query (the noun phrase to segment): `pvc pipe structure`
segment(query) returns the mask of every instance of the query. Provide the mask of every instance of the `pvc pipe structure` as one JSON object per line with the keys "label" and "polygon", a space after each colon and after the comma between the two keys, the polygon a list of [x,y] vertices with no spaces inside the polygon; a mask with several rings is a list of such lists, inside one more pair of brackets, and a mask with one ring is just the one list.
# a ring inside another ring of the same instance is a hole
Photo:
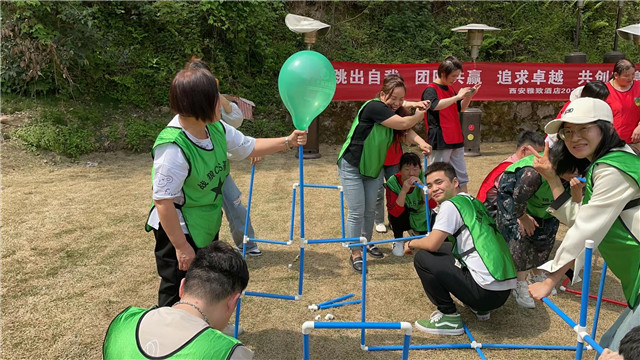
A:
{"label": "pvc pipe structure", "polygon": [[312,184],[303,184],[304,187],[317,188],[337,189],[339,189],[339,186],[335,185],[330,185]]}
{"label": "pvc pipe structure", "polygon": [[[583,293],[580,291],[566,288],[566,287],[570,280],[567,278],[559,288],[561,290],[569,293],[581,295]],[[604,297],[602,297],[602,301],[607,302],[626,307],[627,305],[626,303]],[[607,268],[606,261],[603,265],[603,274],[602,276],[606,277],[606,266]],[[591,294],[589,294],[589,298],[597,300],[598,296]],[[601,286],[603,289],[604,283],[602,281]]]}
{"label": "pvc pipe structure", "polygon": [[252,296],[270,298],[280,299],[287,300],[297,300],[301,299],[298,296],[284,295],[270,293],[258,292],[246,291],[245,290],[244,295],[248,296]]}
{"label": "pvc pipe structure", "polygon": [[354,296],[353,292],[349,294],[336,298],[332,299],[328,301],[323,302],[317,305],[317,306],[321,306],[330,304],[335,302],[339,302],[340,301],[345,300]]}
{"label": "pvc pipe structure", "polygon": [[[547,305],[571,327],[575,329],[579,326],[571,319],[549,299],[545,297],[541,300]],[[584,340],[595,350],[600,354],[605,350],[590,336],[585,331],[582,335],[584,336]]]}
{"label": "pvc pipe structure", "polygon": [[341,238],[325,239],[321,239],[307,240],[306,243],[309,244],[333,243],[342,242],[353,242],[360,241],[359,237],[355,238]]}
{"label": "pvc pipe structure", "polygon": [[574,328],[578,334],[575,360],[581,360],[584,348],[582,345],[584,341],[579,331],[585,332],[586,322],[589,296],[589,292],[592,264],[592,254],[594,245],[594,241],[590,240],[585,240],[585,257],[583,275],[584,277],[582,287],[581,305],[579,319],[579,327]]}
{"label": "pvc pipe structure", "polygon": [[465,332],[471,342],[471,347],[475,349],[478,354],[483,360],[487,360],[481,349],[482,345],[482,344],[477,343],[466,325],[463,321],[462,325]]}
{"label": "pvc pipe structure", "polygon": [[599,316],[601,306],[603,297],[603,293],[604,285],[606,277],[607,265],[605,261],[602,268],[601,276],[598,293],[597,298],[593,324],[592,328],[591,337],[595,339],[596,338],[596,334]]}
{"label": "pvc pipe structure", "polygon": [[[362,251],[362,259],[363,257],[361,280],[362,278],[361,291],[361,322],[364,323],[366,322],[366,287],[367,265],[367,250],[363,246]],[[365,348],[365,330],[363,327],[361,330],[361,348]],[[368,240],[364,237],[361,237],[361,245],[366,245]]]}
{"label": "pvc pipe structure", "polygon": [[345,238],[345,224],[344,205],[344,198],[343,187],[341,186],[339,188],[340,196],[340,200],[341,220],[341,225],[342,237]]}
{"label": "pvc pipe structure", "polygon": [[318,309],[321,310],[331,308],[345,306],[345,305],[360,304],[361,302],[361,300],[354,300],[352,301],[340,302],[336,302],[324,305],[318,305]]}
{"label": "pvc pipe structure", "polygon": [[[244,235],[243,240],[242,257],[246,259],[246,246],[248,229],[250,218],[250,213],[252,198],[253,185],[255,174],[255,164],[253,164],[251,170],[250,182],[248,200],[247,209],[245,218]],[[239,302],[238,304],[238,311],[239,309]]]}
{"label": "pvc pipe structure", "polygon": [[300,255],[299,278],[298,295],[301,296],[303,291],[303,277],[304,271],[305,249],[305,245],[304,238],[305,240],[304,206],[304,182],[303,159],[303,147],[301,144],[298,149],[299,163],[299,175],[300,193],[299,191],[300,199]]}
{"label": "pvc pipe structure", "polygon": [[255,238],[249,238],[248,240],[255,242],[267,243],[283,245],[291,245],[291,242],[287,241],[280,241],[263,239]]}
{"label": "pvc pipe structure", "polygon": [[297,184],[293,184],[292,197],[291,213],[290,230],[290,236],[288,240],[293,241],[294,224],[295,212],[295,206],[296,192]]}
{"label": "pvc pipe structure", "polygon": [[403,360],[407,360],[409,352],[411,335],[413,330],[411,324],[407,322],[334,322],[318,322],[308,321],[302,324],[303,342],[303,356],[305,360],[310,360],[309,347],[309,337],[311,330],[316,329],[362,329],[363,332],[366,329],[395,329],[404,331],[404,337],[403,346],[399,346],[398,350],[403,350],[402,357]]}
{"label": "pvc pipe structure", "polygon": [[[427,235],[418,235],[414,236],[411,236],[407,237],[390,239],[382,240],[375,241],[366,243],[367,246],[368,245],[374,245],[393,242],[408,240],[414,239],[421,238],[425,237]],[[348,247],[352,248],[364,246],[365,244],[361,243],[352,243],[354,244],[349,244]]]}

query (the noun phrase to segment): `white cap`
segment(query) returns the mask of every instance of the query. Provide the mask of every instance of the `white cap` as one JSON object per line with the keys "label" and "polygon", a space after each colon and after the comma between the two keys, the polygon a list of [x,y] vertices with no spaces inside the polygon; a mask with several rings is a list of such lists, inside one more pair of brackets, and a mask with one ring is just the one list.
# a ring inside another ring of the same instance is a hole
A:
{"label": "white cap", "polygon": [[563,122],[575,124],[584,124],[593,122],[598,120],[602,120],[613,123],[613,115],[610,106],[603,100],[592,98],[580,98],[572,101],[562,114],[560,118],[550,121],[545,127],[545,132],[548,134],[556,134],[560,128]]}

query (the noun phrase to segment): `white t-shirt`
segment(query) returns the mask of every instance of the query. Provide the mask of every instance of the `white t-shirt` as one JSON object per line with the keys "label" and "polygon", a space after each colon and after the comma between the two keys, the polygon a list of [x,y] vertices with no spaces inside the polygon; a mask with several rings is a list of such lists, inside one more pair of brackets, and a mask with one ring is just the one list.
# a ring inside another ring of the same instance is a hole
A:
{"label": "white t-shirt", "polygon": [[242,112],[236,103],[230,102],[230,105],[232,109],[231,113],[226,113],[223,107],[221,107],[221,119],[227,124],[237,129],[242,125],[243,121],[243,116]]}
{"label": "white t-shirt", "polygon": [[[465,257],[463,259],[476,283],[484,289],[494,291],[499,291],[512,289],[516,287],[516,279],[501,281],[496,280],[489,272],[477,251],[473,251]],[[459,211],[451,201],[446,201],[441,204],[432,229],[442,231],[453,235],[461,227],[465,225]],[[457,237],[457,249],[460,254],[474,247],[474,244],[469,230],[465,227]],[[469,195],[465,193],[459,193],[463,195]]]}
{"label": "white t-shirt", "polygon": [[[184,196],[182,188],[189,171],[189,165],[179,146],[173,143],[166,143],[156,147],[154,159],[154,181],[152,185],[153,191],[152,200],[174,199],[174,203],[180,205],[184,204]],[[236,161],[245,159],[253,151],[255,144],[255,138],[246,136],[231,126],[222,121],[226,133],[227,153],[228,159]],[[201,141],[183,129],[188,138],[198,146],[208,150],[213,148],[210,137]],[[159,218],[155,207],[149,217],[147,224],[153,228],[158,230]],[[183,232],[188,233],[185,221],[180,210],[176,210]],[[170,122],[167,126],[182,128],[177,115]]]}
{"label": "white t-shirt", "polygon": [[[146,313],[140,322],[139,330],[137,333],[139,343],[142,350],[148,355],[156,357],[163,357],[175,351],[181,347],[198,333],[208,327],[207,323],[202,319],[195,316],[183,310],[170,307],[162,307],[150,311]],[[239,346],[234,349],[229,360],[253,359],[254,353],[244,346]]]}

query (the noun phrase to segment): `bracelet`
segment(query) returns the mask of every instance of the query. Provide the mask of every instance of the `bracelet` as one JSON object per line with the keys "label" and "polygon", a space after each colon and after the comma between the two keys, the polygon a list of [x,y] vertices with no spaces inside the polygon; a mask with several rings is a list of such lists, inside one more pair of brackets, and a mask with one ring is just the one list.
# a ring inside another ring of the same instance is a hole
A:
{"label": "bracelet", "polygon": [[412,245],[410,245],[413,240],[412,238],[411,241],[410,239],[407,243],[407,247],[411,250],[415,250],[410,246]]}
{"label": "bracelet", "polygon": [[289,150],[293,147],[290,147],[288,136],[285,137],[285,142],[286,150]]}

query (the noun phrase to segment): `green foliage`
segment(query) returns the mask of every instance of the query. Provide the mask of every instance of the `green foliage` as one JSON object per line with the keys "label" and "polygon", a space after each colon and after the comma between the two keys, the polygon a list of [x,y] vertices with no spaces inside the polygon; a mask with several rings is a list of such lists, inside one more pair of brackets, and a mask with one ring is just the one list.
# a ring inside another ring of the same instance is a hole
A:
{"label": "green foliage", "polygon": [[[44,104],[34,101],[52,95],[68,99],[109,99],[106,108],[132,105],[145,111],[168,106],[168,89],[172,79],[191,56],[204,57],[220,81],[221,91],[242,96],[256,102],[255,121],[246,123],[242,130],[254,136],[282,135],[291,129],[290,121],[271,119],[284,119],[287,113],[279,97],[277,85],[280,67],[290,55],[306,47],[301,36],[288,30],[283,22],[287,13],[309,16],[332,25],[328,32],[320,34],[313,48],[334,61],[385,63],[440,62],[446,55],[454,55],[465,61],[471,61],[465,34],[455,33],[450,29],[469,23],[483,23],[503,29],[485,34],[479,57],[482,62],[564,62],[564,55],[574,50],[577,2],[548,1],[366,1],[305,1],[201,1],[69,2],[21,1],[3,2],[1,8],[2,28],[0,86],[3,95],[2,112],[8,113],[36,108]],[[76,137],[77,131],[62,134],[59,128],[84,129],[94,136],[88,142],[93,148],[106,150],[123,148],[147,152],[151,136],[160,129],[149,119],[105,116],[101,110],[76,110],[65,114],[66,126],[48,119],[32,124],[30,144],[50,144],[43,140],[52,134]],[[612,49],[616,20],[617,1],[586,1],[584,5],[579,50],[586,53],[590,62],[601,62],[604,54]],[[640,16],[640,2],[626,1],[621,24],[635,23]],[[638,50],[631,42],[620,40],[618,49],[634,59]],[[30,96],[22,103],[6,95]]]}
{"label": "green foliage", "polygon": [[125,126],[125,130],[124,141],[128,148],[133,151],[138,152],[150,151],[156,138],[162,129],[166,126],[166,122],[158,121],[154,121],[150,122],[135,118],[131,118],[126,121]]}
{"label": "green foliage", "polygon": [[76,158],[81,155],[89,153],[95,150],[96,146],[91,132],[83,128],[76,125],[66,125],[65,114],[58,112],[49,112],[35,122],[17,129],[14,134],[18,138],[22,140],[31,150],[49,150],[72,158]]}

